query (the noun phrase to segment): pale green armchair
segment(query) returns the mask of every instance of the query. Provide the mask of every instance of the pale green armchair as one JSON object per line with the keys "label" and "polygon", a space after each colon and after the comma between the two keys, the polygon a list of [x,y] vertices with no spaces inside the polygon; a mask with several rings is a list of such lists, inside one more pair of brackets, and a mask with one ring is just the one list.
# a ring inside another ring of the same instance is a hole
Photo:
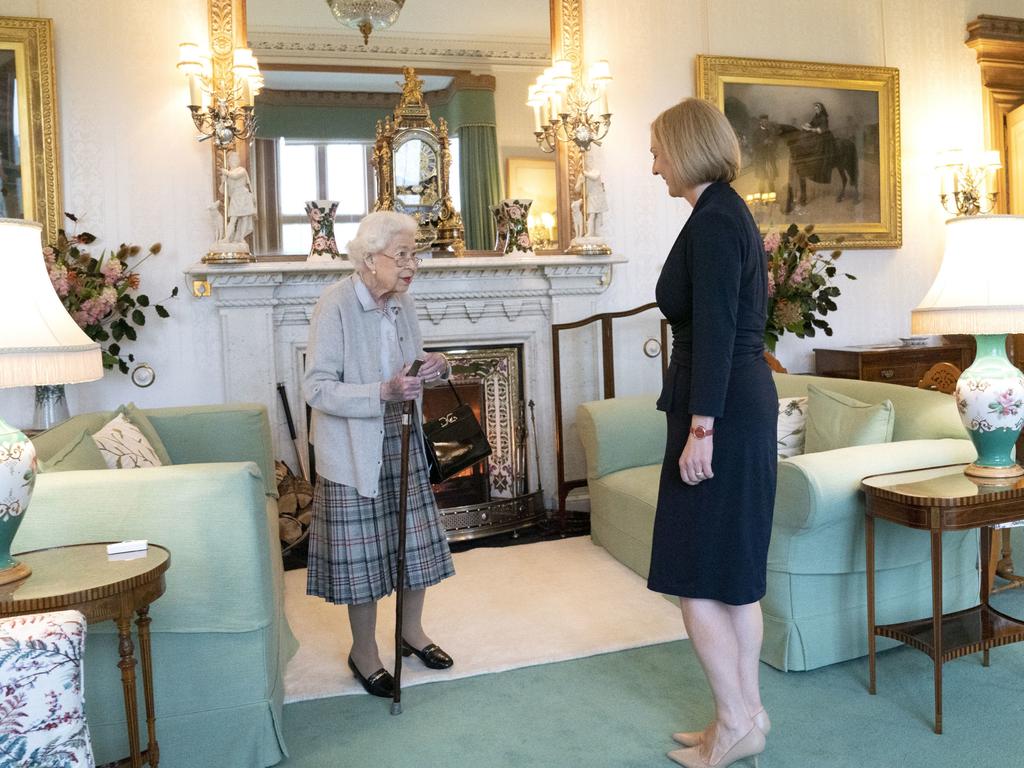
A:
{"label": "pale green armchair", "polygon": [[[151,606],[152,654],[161,767],[209,766],[246,768],[274,765],[286,756],[281,715],[285,664],[297,648],[283,610],[283,577],[277,528],[277,508],[269,425],[264,407],[256,405],[222,405],[145,410],[174,464],[146,469],[51,472],[39,475],[30,508],[14,542],[14,552],[84,542],[145,539],[166,547],[172,553],[165,594]],[[114,625],[109,623],[90,626],[86,652],[86,710],[98,764],[128,754]],[[80,415],[34,439],[40,460],[46,461],[83,430],[96,431],[110,418],[109,412]]]}
{"label": "pale green armchair", "polygon": [[[765,622],[764,661],[782,670],[807,670],[867,654],[864,511],[860,480],[871,474],[972,461],[976,454],[961,425],[952,398],[940,393],[895,385],[774,373],[780,398],[805,395],[808,383],[872,404],[888,399],[895,405],[894,442],[807,454],[780,460],[772,537],[768,558],[767,593],[762,603]],[[577,411],[577,426],[587,458],[593,540],[646,579],[665,434],[665,415],[654,409],[655,395],[583,403]],[[876,527],[877,619],[881,624],[931,615],[929,536],[881,521]],[[944,535],[944,610],[955,611],[977,603],[979,584],[977,530]],[[891,641],[879,641],[880,649],[892,645]]]}

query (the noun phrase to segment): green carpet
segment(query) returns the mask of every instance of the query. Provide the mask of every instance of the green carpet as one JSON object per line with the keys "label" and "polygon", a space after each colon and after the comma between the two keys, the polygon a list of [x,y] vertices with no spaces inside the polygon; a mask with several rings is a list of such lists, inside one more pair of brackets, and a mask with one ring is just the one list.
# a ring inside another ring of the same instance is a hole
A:
{"label": "green carpet", "polygon": [[[710,693],[687,640],[577,660],[410,688],[403,694],[403,715],[389,715],[390,701],[362,695],[293,703],[284,708],[284,734],[292,756],[281,765],[290,768],[361,766],[376,768],[633,768],[673,765],[663,755],[671,747],[670,732],[700,727],[711,718]],[[867,660],[860,659],[814,671],[784,674],[762,664],[763,698],[774,723],[761,768],[935,768],[939,766],[1018,765],[1024,761],[1024,643],[991,650],[991,667],[982,667],[980,653],[944,665],[944,735],[933,734],[932,662],[922,653],[902,647],[879,654],[877,696],[867,694]],[[1001,610],[1024,616],[1024,595],[1018,590],[992,601]]]}

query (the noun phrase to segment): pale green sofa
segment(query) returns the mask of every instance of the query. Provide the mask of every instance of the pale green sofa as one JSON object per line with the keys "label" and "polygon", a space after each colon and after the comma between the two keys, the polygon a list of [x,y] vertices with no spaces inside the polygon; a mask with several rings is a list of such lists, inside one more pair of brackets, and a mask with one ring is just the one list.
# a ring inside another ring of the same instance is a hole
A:
{"label": "pale green sofa", "polygon": [[[264,407],[256,405],[219,405],[145,410],[175,465],[147,469],[52,472],[39,475],[30,508],[14,542],[14,552],[84,542],[143,539],[165,546],[172,553],[164,594],[151,606],[152,653],[161,768],[251,768],[276,764],[286,756],[281,717],[284,668],[297,647],[283,612],[283,575],[277,531],[277,508],[269,425]],[[111,621],[89,627],[85,661],[86,712],[98,763],[105,763],[128,754],[115,628]],[[46,460],[84,429],[90,433],[102,427],[112,414],[96,413],[77,416],[34,439],[40,459]],[[140,685],[140,722],[145,746],[145,726]]]}
{"label": "pale green sofa", "polygon": [[[877,473],[971,461],[977,456],[962,427],[951,396],[897,385],[775,373],[779,397],[805,395],[809,383],[873,404],[888,399],[894,403],[895,425],[892,443],[839,449],[780,460],[772,537],[768,558],[767,593],[761,604],[766,624],[762,660],[782,670],[808,670],[867,654],[864,524],[863,494],[859,490],[862,477]],[[665,435],[665,415],[655,410],[655,395],[586,402],[578,408],[576,425],[586,453],[593,540],[646,579],[649,567],[651,539]],[[877,619],[881,624],[931,615],[929,538],[926,534],[880,521],[876,527]],[[952,612],[978,602],[977,531],[944,534],[944,609]],[[889,647],[893,642],[880,640],[879,648]]]}

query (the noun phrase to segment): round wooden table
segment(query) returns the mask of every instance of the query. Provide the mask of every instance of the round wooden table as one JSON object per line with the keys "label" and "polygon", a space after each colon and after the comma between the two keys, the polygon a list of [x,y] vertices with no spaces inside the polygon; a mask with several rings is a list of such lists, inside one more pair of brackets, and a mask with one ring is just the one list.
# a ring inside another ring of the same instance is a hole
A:
{"label": "round wooden table", "polygon": [[[155,729],[155,716],[150,649],[149,605],[165,592],[165,573],[170,563],[170,553],[159,545],[150,544],[147,551],[107,556],[105,542],[51,548],[19,553],[16,557],[31,568],[32,574],[22,581],[0,586],[0,618],[50,611],[75,609],[81,612],[89,624],[112,619],[118,627],[119,659],[127,725],[130,756],[117,764],[138,768],[144,764],[156,767],[160,761]],[[134,650],[131,634],[132,613],[137,615],[136,622],[146,710],[148,743],[146,751],[140,750]]]}

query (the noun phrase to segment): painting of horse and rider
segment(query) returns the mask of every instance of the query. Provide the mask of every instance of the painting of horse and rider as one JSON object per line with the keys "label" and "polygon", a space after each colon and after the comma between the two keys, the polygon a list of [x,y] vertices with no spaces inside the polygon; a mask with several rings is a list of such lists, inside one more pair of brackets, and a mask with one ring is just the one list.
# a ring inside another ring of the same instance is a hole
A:
{"label": "painting of horse and rider", "polygon": [[825,248],[841,243],[843,248],[893,248],[902,245],[902,224],[899,104],[899,72],[896,68],[868,66],[700,55],[696,56],[697,94],[722,108],[740,140],[741,170],[733,186],[747,201],[763,232],[788,226],[813,224]]}
{"label": "painting of horse and rider", "polygon": [[[757,200],[770,198],[788,221],[873,221],[879,219],[879,124],[876,94],[863,91],[740,83],[726,83],[724,109],[740,141],[742,157],[741,174],[735,185],[742,196],[754,194]],[[755,212],[760,220],[774,212],[761,205]]]}

